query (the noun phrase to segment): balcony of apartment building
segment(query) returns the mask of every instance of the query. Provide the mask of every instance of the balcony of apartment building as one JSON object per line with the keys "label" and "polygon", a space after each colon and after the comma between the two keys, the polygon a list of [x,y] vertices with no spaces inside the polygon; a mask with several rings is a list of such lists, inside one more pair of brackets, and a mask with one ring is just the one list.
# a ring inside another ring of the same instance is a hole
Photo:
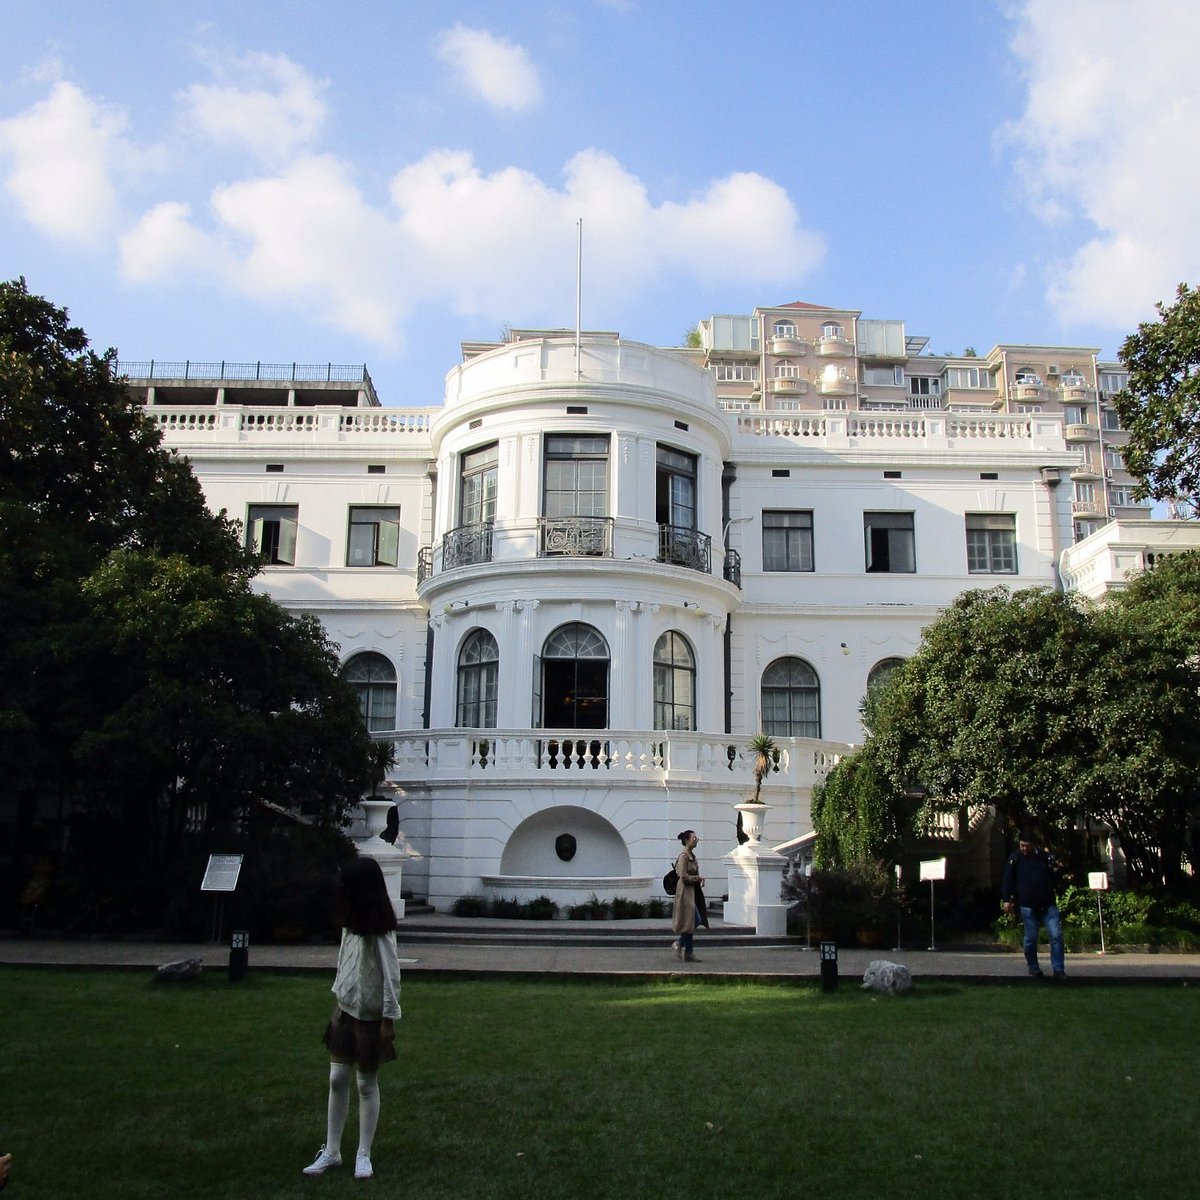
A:
{"label": "balcony of apartment building", "polygon": [[1100,464],[1089,455],[1085,455],[1080,462],[1070,469],[1069,476],[1072,481],[1096,481],[1104,478],[1104,473]]}
{"label": "balcony of apartment building", "polygon": [[815,340],[814,349],[816,354],[821,357],[852,357],[855,353],[855,344],[847,335],[843,326],[839,323],[828,323],[823,326],[819,335]]}
{"label": "balcony of apartment building", "polygon": [[818,390],[822,396],[852,396],[857,394],[857,380],[848,370],[838,368],[831,364],[823,372],[818,382]]}
{"label": "balcony of apartment building", "polygon": [[778,395],[793,396],[798,396],[806,394],[808,390],[808,385],[807,381],[796,376],[785,376],[774,377],[771,384],[772,391]]}
{"label": "balcony of apartment building", "polygon": [[1010,399],[1019,403],[1043,403],[1053,398],[1052,389],[1047,386],[1041,377],[1030,372],[1017,372],[1010,386]]}
{"label": "balcony of apartment building", "polygon": [[1067,414],[1067,419],[1064,425],[1064,439],[1070,443],[1095,443],[1099,441],[1100,431],[1096,426],[1089,424],[1085,421],[1071,421],[1071,414]]}

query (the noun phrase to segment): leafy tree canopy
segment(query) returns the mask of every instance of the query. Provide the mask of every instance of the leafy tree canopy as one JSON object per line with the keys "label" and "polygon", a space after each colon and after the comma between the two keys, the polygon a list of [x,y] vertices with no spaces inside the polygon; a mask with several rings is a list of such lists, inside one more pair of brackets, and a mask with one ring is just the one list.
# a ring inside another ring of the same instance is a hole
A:
{"label": "leafy tree canopy", "polygon": [[1187,831],[1197,811],[1196,779],[1200,766],[1199,658],[1200,555],[1164,561],[1103,609],[1041,588],[1011,594],[1004,588],[966,593],[925,630],[921,648],[875,696],[868,744],[891,785],[893,804],[916,786],[927,791],[932,808],[991,803],[1014,824],[1033,823],[1047,833],[1069,827],[1080,817],[1105,822],[1117,829],[1135,877],[1176,881],[1182,859],[1195,854]]}
{"label": "leafy tree canopy", "polygon": [[1129,442],[1123,453],[1128,470],[1138,478],[1140,495],[1162,500],[1176,500],[1193,513],[1200,512],[1200,293],[1180,283],[1174,305],[1157,304],[1159,320],[1140,324],[1136,333],[1127,336],[1118,354],[1129,371],[1128,388],[1113,399],[1123,427],[1129,431]]}
{"label": "leafy tree canopy", "polygon": [[[295,618],[250,587],[256,564],[231,521],[210,512],[189,465],[163,448],[159,431],[112,372],[115,353],[95,354],[64,310],[30,293],[20,280],[0,284],[0,629],[0,770],[7,798],[16,797],[18,844],[30,834],[39,805],[105,829],[111,846],[128,846],[128,861],[92,854],[78,874],[95,893],[112,888],[112,875],[135,860],[161,888],[182,851],[185,830],[214,832],[236,819],[244,827],[273,804],[335,826],[369,783],[374,758],[354,690],[338,676],[336,651],[314,618]],[[87,859],[92,837],[72,841],[75,859]]]}

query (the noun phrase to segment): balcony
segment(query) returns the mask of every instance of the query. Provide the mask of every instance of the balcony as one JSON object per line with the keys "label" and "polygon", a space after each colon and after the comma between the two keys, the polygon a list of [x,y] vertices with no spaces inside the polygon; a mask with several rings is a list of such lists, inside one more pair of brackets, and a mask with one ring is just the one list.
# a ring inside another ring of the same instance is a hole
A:
{"label": "balcony", "polygon": [[822,336],[815,341],[815,353],[821,357],[852,357],[855,351],[855,344],[843,335]]}
{"label": "balcony", "polygon": [[687,527],[660,525],[658,561],[708,574],[711,570],[711,539],[709,535]]}
{"label": "balcony", "polygon": [[1102,478],[1102,473],[1099,467],[1093,463],[1086,460],[1070,469],[1069,476],[1072,480],[1091,481]]}
{"label": "balcony", "polygon": [[1072,504],[1072,513],[1074,517],[1095,517],[1107,520],[1107,512],[1103,497],[1098,495],[1090,499],[1073,499]]}
{"label": "balcony", "polygon": [[856,380],[847,373],[842,372],[835,375],[823,376],[819,381],[819,390],[822,395],[846,396],[855,394],[857,390]]}
{"label": "balcony", "polygon": [[1012,391],[1013,399],[1024,402],[1043,402],[1049,398],[1049,389],[1045,388],[1041,381],[1034,381],[1026,380],[1013,383]]}
{"label": "balcony", "polygon": [[725,580],[740,589],[742,585],[741,580],[741,560],[740,553],[733,549],[726,549],[724,558],[723,575]]}
{"label": "balcony", "polygon": [[570,556],[611,558],[613,554],[613,519],[598,517],[539,518],[539,557]]}
{"label": "balcony", "polygon": [[806,340],[797,336],[776,336],[771,338],[769,346],[771,354],[779,356],[795,355],[800,356],[807,354],[809,348]]}
{"label": "balcony", "polygon": [[801,395],[807,392],[807,382],[795,377],[784,376],[775,378],[772,382],[772,389],[779,394]]}
{"label": "balcony", "polygon": [[1085,423],[1072,423],[1064,425],[1064,437],[1067,442],[1097,442],[1099,432],[1096,427]]}
{"label": "balcony", "polygon": [[442,539],[442,549],[441,566],[442,570],[449,570],[457,567],[489,562],[492,560],[493,525],[489,522],[481,524],[462,526],[447,532]]}

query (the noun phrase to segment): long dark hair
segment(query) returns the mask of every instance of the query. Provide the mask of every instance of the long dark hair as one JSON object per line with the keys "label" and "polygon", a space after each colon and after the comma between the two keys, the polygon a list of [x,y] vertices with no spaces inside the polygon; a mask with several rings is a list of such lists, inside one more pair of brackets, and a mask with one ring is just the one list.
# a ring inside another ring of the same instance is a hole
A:
{"label": "long dark hair", "polygon": [[375,859],[361,855],[341,868],[338,885],[338,905],[340,921],[350,932],[361,935],[379,935],[395,930],[397,926],[395,914],[380,866]]}

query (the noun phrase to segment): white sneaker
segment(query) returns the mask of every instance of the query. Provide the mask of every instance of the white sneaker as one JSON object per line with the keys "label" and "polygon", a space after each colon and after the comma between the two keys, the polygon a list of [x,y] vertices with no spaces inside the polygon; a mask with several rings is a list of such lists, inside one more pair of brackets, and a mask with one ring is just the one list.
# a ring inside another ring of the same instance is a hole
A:
{"label": "white sneaker", "polygon": [[370,1158],[368,1152],[361,1150],[357,1151],[354,1175],[354,1179],[369,1179],[373,1177],[373,1170]]}
{"label": "white sneaker", "polygon": [[342,1161],[339,1152],[329,1152],[326,1147],[322,1146],[316,1157],[311,1164],[303,1169],[304,1175],[314,1176],[323,1174],[330,1169],[341,1165]]}
{"label": "white sneaker", "polygon": [[683,951],[678,940],[672,942],[672,948],[677,958],[682,961],[683,957]]}

